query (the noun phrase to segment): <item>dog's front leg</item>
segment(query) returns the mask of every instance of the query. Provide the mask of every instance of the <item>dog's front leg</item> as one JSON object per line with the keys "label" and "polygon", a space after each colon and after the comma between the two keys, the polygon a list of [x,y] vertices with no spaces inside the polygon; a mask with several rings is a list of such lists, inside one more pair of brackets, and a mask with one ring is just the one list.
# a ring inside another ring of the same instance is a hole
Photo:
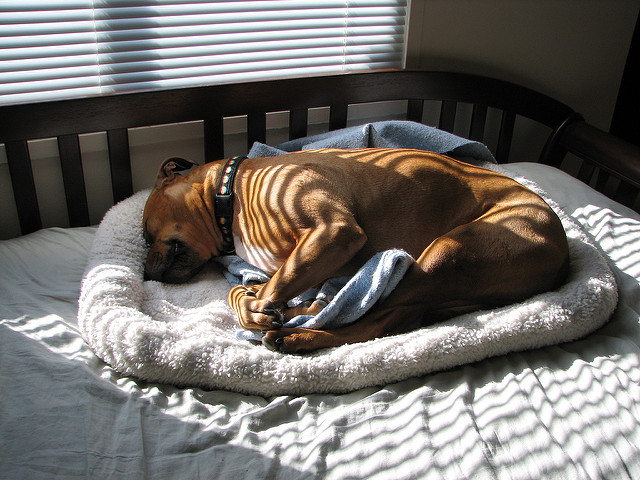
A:
{"label": "dog's front leg", "polygon": [[257,284],[249,286],[239,285],[233,287],[228,295],[228,303],[237,314],[240,325],[246,329],[255,329],[257,325],[261,325],[270,326],[269,329],[278,329],[286,322],[299,315],[316,315],[326,307],[328,301],[324,299],[309,300],[299,305],[290,308],[278,309],[269,301],[261,300],[257,298],[257,293],[265,284]]}
{"label": "dog's front leg", "polygon": [[353,218],[343,221],[333,222],[310,229],[306,229],[301,233],[294,249],[280,268],[266,284],[251,287],[237,286],[229,292],[229,303],[236,312],[241,326],[246,329],[269,330],[281,328],[284,319],[283,310],[289,300],[333,276],[342,267],[360,250],[367,240],[365,233],[355,220]]}
{"label": "dog's front leg", "polygon": [[265,284],[257,284],[249,286],[239,285],[232,287],[228,295],[228,303],[236,313],[240,326],[246,329],[263,329],[261,330],[280,328],[284,322],[284,318],[280,310],[276,308],[271,302],[258,299],[257,294]]}

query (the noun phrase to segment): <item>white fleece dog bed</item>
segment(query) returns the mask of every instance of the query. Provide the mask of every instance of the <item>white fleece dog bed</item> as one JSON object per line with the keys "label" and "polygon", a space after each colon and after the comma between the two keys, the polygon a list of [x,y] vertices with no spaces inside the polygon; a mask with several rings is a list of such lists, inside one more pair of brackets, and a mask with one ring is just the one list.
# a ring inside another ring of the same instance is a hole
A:
{"label": "white fleece dog bed", "polygon": [[571,271],[567,283],[558,290],[536,296],[522,303],[498,309],[463,315],[445,322],[404,334],[321,351],[301,356],[276,353],[237,337],[237,320],[225,300],[230,286],[220,271],[213,268],[200,274],[186,285],[171,285],[143,281],[143,268],[146,251],[141,225],[142,211],[149,191],[137,194],[113,207],[104,218],[97,232],[83,281],[79,306],[79,325],[86,340],[98,356],[121,373],[149,381],[211,389],[221,389],[264,396],[351,391],[369,386],[382,385],[499,355],[574,340],[595,330],[607,321],[617,304],[617,289],[613,274],[602,254],[577,224],[547,199],[560,215],[568,235],[571,255]]}

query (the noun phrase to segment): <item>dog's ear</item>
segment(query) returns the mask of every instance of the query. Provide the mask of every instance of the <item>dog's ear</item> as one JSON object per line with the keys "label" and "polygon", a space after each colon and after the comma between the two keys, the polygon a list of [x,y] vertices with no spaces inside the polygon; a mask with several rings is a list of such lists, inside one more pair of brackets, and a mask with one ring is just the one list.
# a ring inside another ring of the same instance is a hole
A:
{"label": "dog's ear", "polygon": [[170,157],[163,162],[160,167],[157,175],[154,188],[159,188],[164,184],[173,180],[176,176],[175,172],[187,170],[198,164],[179,157]]}

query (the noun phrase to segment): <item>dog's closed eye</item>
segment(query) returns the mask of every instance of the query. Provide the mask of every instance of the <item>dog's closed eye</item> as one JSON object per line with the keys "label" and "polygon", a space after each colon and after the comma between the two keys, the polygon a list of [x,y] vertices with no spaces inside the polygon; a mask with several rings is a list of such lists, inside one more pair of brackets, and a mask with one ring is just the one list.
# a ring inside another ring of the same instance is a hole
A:
{"label": "dog's closed eye", "polygon": [[171,252],[173,256],[173,258],[177,258],[185,254],[188,250],[185,244],[182,241],[175,239],[170,240]]}

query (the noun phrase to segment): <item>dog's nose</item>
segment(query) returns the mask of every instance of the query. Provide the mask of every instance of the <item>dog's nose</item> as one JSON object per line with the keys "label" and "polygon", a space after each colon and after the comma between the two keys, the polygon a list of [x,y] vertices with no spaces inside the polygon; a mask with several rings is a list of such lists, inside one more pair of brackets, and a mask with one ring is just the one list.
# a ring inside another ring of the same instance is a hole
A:
{"label": "dog's nose", "polygon": [[163,268],[150,268],[147,266],[144,271],[144,281],[153,281],[164,282],[168,281],[166,277],[169,275],[167,269]]}
{"label": "dog's nose", "polygon": [[161,279],[161,273],[160,275],[156,274],[155,275],[151,273],[145,268],[143,277],[144,279],[144,281],[149,281],[153,280],[156,281],[160,281]]}
{"label": "dog's nose", "polygon": [[149,256],[145,264],[144,273],[144,280],[147,281],[152,280],[157,281],[161,281],[164,273],[166,269],[162,261],[162,257],[157,251]]}

